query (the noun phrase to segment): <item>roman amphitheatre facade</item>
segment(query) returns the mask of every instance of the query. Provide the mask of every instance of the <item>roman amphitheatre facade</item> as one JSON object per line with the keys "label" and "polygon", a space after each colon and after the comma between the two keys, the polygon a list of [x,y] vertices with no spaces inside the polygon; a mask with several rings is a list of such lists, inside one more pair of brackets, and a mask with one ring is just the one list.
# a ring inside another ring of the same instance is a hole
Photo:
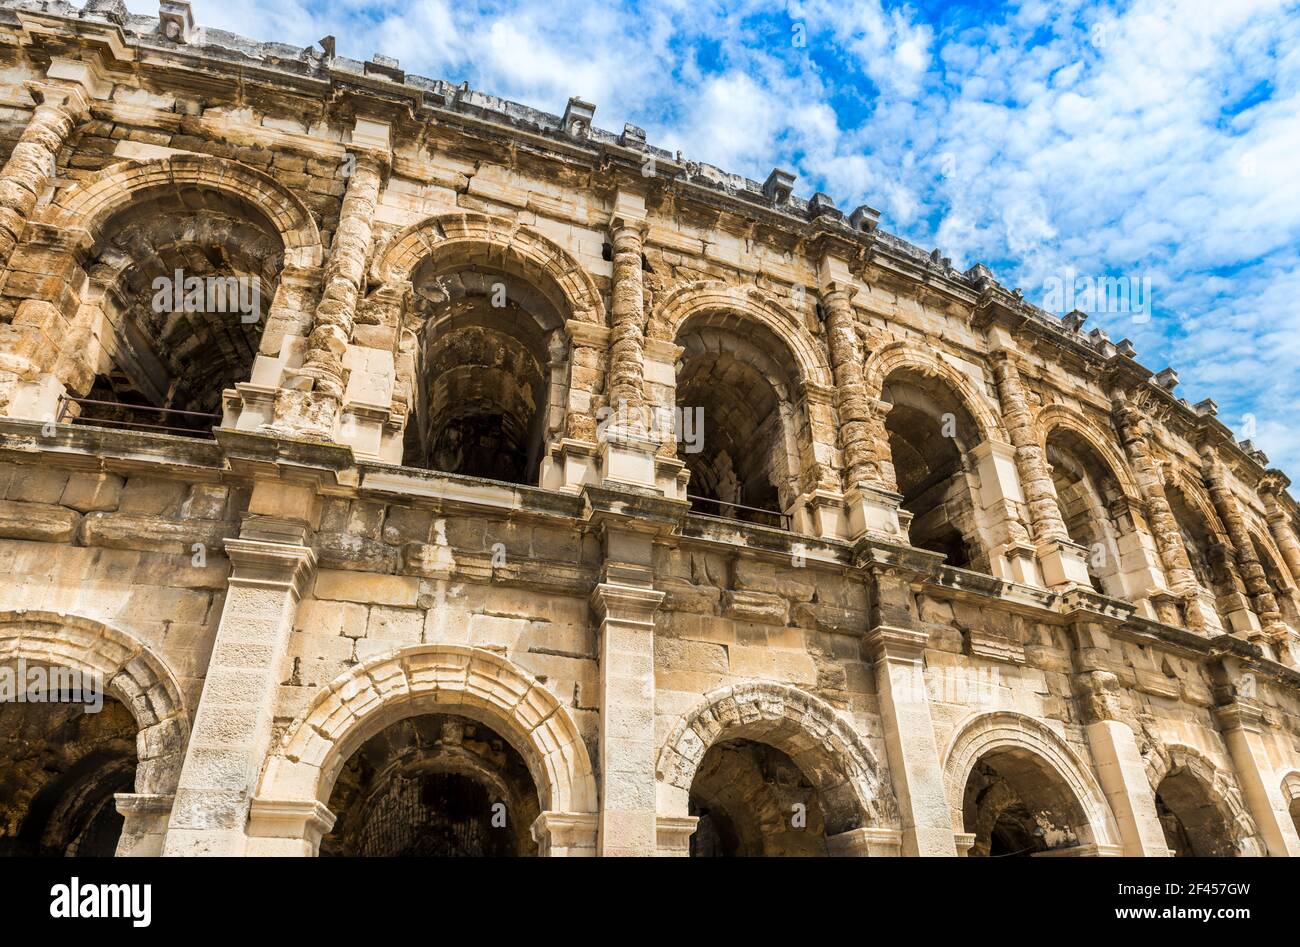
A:
{"label": "roman amphitheatre facade", "polygon": [[979,264],[964,271],[879,229],[876,211],[798,197],[787,173],[752,182],[655,147],[637,127],[605,132],[578,97],[557,116],[404,71],[398,61],[252,41],[196,25],[187,3],[162,1],[158,17],[130,15],[118,0],[0,1],[0,669],[69,669],[104,685],[103,710],[35,700],[0,703],[0,851],[16,854],[221,855],[1300,855],[1300,519],[1285,476],[1217,418],[1214,403],[1181,400],[1173,372],[1144,369],[1130,343],[1037,308]]}

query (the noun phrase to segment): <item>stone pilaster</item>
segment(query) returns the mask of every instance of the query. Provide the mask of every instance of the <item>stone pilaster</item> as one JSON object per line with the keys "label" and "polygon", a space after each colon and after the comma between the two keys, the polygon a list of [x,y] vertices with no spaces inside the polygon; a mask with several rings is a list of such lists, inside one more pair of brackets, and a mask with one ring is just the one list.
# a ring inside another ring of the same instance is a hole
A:
{"label": "stone pilaster", "polygon": [[[354,155],[355,163],[348,181],[324,274],[322,295],[314,315],[302,366],[290,373],[301,381],[290,384],[277,400],[274,430],[331,439],[344,394],[345,374],[344,357],[353,338],[358,303],[365,290],[365,273],[373,241],[373,223],[384,172],[383,162],[369,151]],[[304,382],[310,382],[311,390],[305,390]]]}
{"label": "stone pilaster", "polygon": [[1263,480],[1260,487],[1260,495],[1265,507],[1267,521],[1272,536],[1294,581],[1300,582],[1300,541],[1292,525],[1279,495],[1290,484],[1280,472],[1270,471],[1270,475]]}
{"label": "stone pilaster", "polygon": [[1214,709],[1214,716],[1228,749],[1230,758],[1247,807],[1258,828],[1270,855],[1274,857],[1300,857],[1300,837],[1289,813],[1289,800],[1283,795],[1282,774],[1275,772],[1270,762],[1273,757],[1265,740],[1265,731],[1270,729],[1264,708],[1253,699],[1243,696],[1241,670],[1223,667],[1225,679],[1235,682],[1227,690],[1233,692]]}
{"label": "stone pilaster", "polygon": [[839,437],[845,471],[845,491],[860,483],[869,483],[894,489],[892,464],[887,476],[881,469],[871,448],[871,441],[883,428],[883,423],[875,424],[875,412],[865,388],[863,377],[863,357],[857,334],[856,317],[852,301],[857,292],[857,287],[845,282],[826,282],[821,288],[821,297],[836,389],[836,406],[839,418]]}
{"label": "stone pilaster", "polygon": [[849,537],[857,539],[869,533],[897,540],[903,532],[899,519],[900,502],[885,419],[891,405],[869,395],[865,385],[863,371],[864,357],[858,334],[853,299],[859,289],[847,279],[847,267],[840,261],[828,256],[821,263],[821,300],[835,383],[835,406],[839,423],[839,445],[845,470],[843,484]]}
{"label": "stone pilaster", "polygon": [[970,451],[969,456],[976,464],[979,480],[978,506],[980,523],[990,555],[992,571],[996,577],[1023,584],[1041,586],[1043,582],[1037,556],[1037,546],[1032,542],[1022,519],[1024,497],[1017,467],[1015,447],[989,438]]}
{"label": "stone pilaster", "polygon": [[1056,491],[1045,456],[1045,451],[1037,435],[1026,389],[1012,353],[1003,349],[993,354],[993,367],[1004,420],[1014,451],[1015,460],[1029,514],[1029,524],[1045,582],[1048,587],[1087,585],[1089,581],[1086,563],[1087,549],[1071,541],[1060,511]]}
{"label": "stone pilaster", "polygon": [[[1152,456],[1145,429],[1147,423],[1140,410],[1130,402],[1118,398],[1113,401],[1113,417],[1145,506],[1146,517],[1153,533],[1170,590],[1183,604],[1185,622],[1188,628],[1203,633],[1213,633],[1220,624],[1217,617],[1201,598],[1199,584],[1192,569],[1179,527],[1164,490],[1163,478],[1157,460]],[[1172,616],[1162,615],[1161,620],[1170,621]]]}
{"label": "stone pilaster", "polygon": [[855,552],[856,561],[869,580],[871,626],[865,638],[873,663],[892,785],[900,808],[902,855],[955,856],[954,828],[946,794],[924,672],[924,651],[929,637],[914,616],[910,583],[919,576],[938,568],[943,558],[935,554],[864,541]]}
{"label": "stone pilaster", "polygon": [[642,424],[646,423],[640,412],[645,403],[644,380],[644,348],[646,324],[642,262],[646,228],[644,198],[621,191],[617,196],[615,213],[610,225],[613,265],[613,281],[611,291],[611,333],[609,343],[608,382],[609,404],[616,409],[626,408]]}
{"label": "stone pilaster", "polygon": [[[164,851],[168,855],[243,855],[246,850],[250,805],[263,762],[270,748],[275,695],[284,674],[286,647],[298,601],[314,571],[315,561],[304,524],[315,516],[314,488],[264,482],[256,485],[241,537],[224,543],[233,567],[226,598],[178,786]],[[286,509],[299,513],[291,518],[282,516]],[[261,515],[258,510],[273,511],[282,515]]]}
{"label": "stone pilaster", "polygon": [[654,588],[654,548],[679,526],[690,505],[684,502],[588,485],[583,494],[588,510],[588,529],[601,540],[604,556],[601,577],[589,600],[598,626],[600,726],[599,737],[600,808],[597,850],[600,855],[653,856],[659,852],[661,827],[657,812],[655,712],[655,615],[666,594]]}
{"label": "stone pilaster", "polygon": [[1076,669],[1074,688],[1083,712],[1086,733],[1100,783],[1115,817],[1125,856],[1167,857],[1169,853],[1157,812],[1155,800],[1133,730],[1121,718],[1119,681],[1115,674],[1108,670],[1110,641],[1105,629],[1098,623],[1080,620],[1073,625],[1076,646],[1074,656]]}
{"label": "stone pilaster", "polygon": [[1288,632],[1245,523],[1240,506],[1228,484],[1226,470],[1212,445],[1202,445],[1201,454],[1203,463],[1202,472],[1214,506],[1228,533],[1239,569],[1255,612],[1266,636],[1275,641],[1284,640]]}
{"label": "stone pilaster", "polygon": [[610,517],[597,517],[597,528],[606,550],[602,578],[589,600],[598,624],[598,649],[600,668],[600,747],[601,805],[598,838],[599,854],[651,856],[657,853],[657,841],[654,713],[655,701],[654,652],[655,614],[665,595],[653,587],[653,535]]}
{"label": "stone pilaster", "polygon": [[673,432],[652,429],[645,399],[645,341],[646,321],[642,264],[643,241],[646,231],[644,198],[620,190],[611,224],[611,237],[613,261],[613,283],[611,291],[611,329],[609,334],[607,391],[609,416],[599,430],[599,450],[603,480],[607,483],[628,484],[649,489],[660,489],[655,459],[660,445],[659,439],[673,436]]}
{"label": "stone pilaster", "polygon": [[22,135],[0,173],[0,269],[5,268],[24,228],[31,218],[39,198],[54,175],[57,155],[74,129],[88,115],[89,97],[81,87],[73,84],[34,84],[28,88],[38,104]]}
{"label": "stone pilaster", "polygon": [[[14,252],[27,225],[35,215],[37,203],[56,173],[57,155],[77,125],[86,119],[92,97],[107,95],[86,76],[77,77],[76,65],[56,60],[50,66],[51,77],[62,68],[74,80],[31,83],[27,87],[38,104],[0,175],[0,272],[4,272],[4,307],[14,315],[0,327],[0,415],[54,422],[59,403],[72,376],[86,388],[91,381],[83,360],[86,339],[75,345],[72,318],[81,302],[71,288],[79,271],[75,251],[86,237],[84,231],[64,232],[43,228],[40,242],[20,262]],[[11,264],[24,272],[9,269]]]}

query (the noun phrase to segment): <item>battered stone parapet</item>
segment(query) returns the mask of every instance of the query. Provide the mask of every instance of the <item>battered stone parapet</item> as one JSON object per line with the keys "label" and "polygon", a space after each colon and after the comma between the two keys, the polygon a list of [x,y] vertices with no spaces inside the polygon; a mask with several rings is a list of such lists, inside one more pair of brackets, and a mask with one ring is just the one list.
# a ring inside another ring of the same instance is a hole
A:
{"label": "battered stone parapet", "polygon": [[[656,148],[638,128],[605,132],[581,97],[554,116],[374,60],[242,39],[195,24],[183,2],[144,18],[117,2],[2,1],[0,28],[0,673],[28,662],[101,678],[109,713],[69,723],[58,704],[0,699],[0,759],[14,776],[0,795],[0,852],[160,854],[921,855],[1300,854],[1300,510],[1266,457],[1136,361],[1132,348],[1035,308],[977,264],[966,273],[882,230],[869,206],[845,215],[825,194],[804,201],[785,171],[752,182]],[[61,744],[18,739],[63,727]]]}

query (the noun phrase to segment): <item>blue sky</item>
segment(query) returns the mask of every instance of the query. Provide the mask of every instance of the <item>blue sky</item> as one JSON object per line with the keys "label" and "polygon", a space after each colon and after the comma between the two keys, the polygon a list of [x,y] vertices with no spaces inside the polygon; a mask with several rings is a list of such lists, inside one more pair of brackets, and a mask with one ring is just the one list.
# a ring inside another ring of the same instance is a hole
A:
{"label": "blue sky", "polygon": [[[618,131],[627,120],[646,128],[652,143],[760,180],[777,164],[798,173],[798,194],[827,191],[843,209],[867,202],[882,211],[882,226],[927,249],[939,246],[960,270],[980,261],[1041,306],[1054,279],[1117,277],[1151,280],[1151,317],[1096,311],[1087,324],[1133,340],[1144,365],[1179,369],[1183,398],[1215,398],[1223,420],[1300,480],[1300,92],[1300,0],[1139,0],[1119,3],[832,0],[757,2],[564,0],[193,0],[199,24],[304,45],[334,33],[342,55],[363,60],[378,52],[397,57],[408,71],[457,81],[558,114],[571,94],[597,103],[597,124]],[[127,0],[133,12],[157,13],[157,0]]]}

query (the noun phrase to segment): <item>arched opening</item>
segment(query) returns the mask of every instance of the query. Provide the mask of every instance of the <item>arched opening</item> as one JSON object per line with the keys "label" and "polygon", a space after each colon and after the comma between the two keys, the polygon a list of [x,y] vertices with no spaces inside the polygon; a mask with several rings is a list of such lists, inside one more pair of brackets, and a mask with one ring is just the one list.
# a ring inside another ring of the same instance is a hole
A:
{"label": "arched opening", "polygon": [[1051,470],[1060,512],[1071,540],[1086,547],[1088,571],[1094,590],[1113,597],[1124,597],[1118,542],[1123,527],[1121,519],[1125,510],[1125,498],[1118,480],[1109,466],[1086,439],[1068,428],[1056,427],[1049,433],[1046,443],[1046,457]]}
{"label": "arched opening", "polygon": [[[552,362],[562,358],[564,313],[557,301],[505,265],[470,264],[459,256],[427,258],[413,271],[414,311],[407,324],[414,327],[418,346],[416,391],[412,423],[407,425],[404,464],[445,472],[521,484],[535,484],[545,444],[553,378]],[[560,350],[553,359],[552,347]]]}
{"label": "arched opening", "polygon": [[991,564],[979,536],[974,476],[967,455],[982,439],[976,423],[961,401],[942,380],[905,367],[890,374],[885,380],[881,398],[892,406],[886,416],[886,427],[903,511],[910,516],[909,537],[913,546],[946,555],[948,565],[990,574]]}
{"label": "arched opening", "polygon": [[101,709],[92,713],[94,705],[68,700],[61,702],[0,702],[0,856],[107,857],[115,855],[124,821],[115,806],[114,794],[133,792],[137,763],[137,722],[119,701],[105,697]]}
{"label": "arched opening", "polygon": [[683,416],[689,412],[702,436],[691,443],[679,438],[679,456],[690,472],[688,493],[694,512],[780,527],[787,525],[783,513],[791,507],[798,493],[797,369],[783,342],[767,327],[722,311],[689,316],[679,329],[676,341],[683,349],[677,372],[676,404]]}
{"label": "arched opening", "polygon": [[818,856],[827,855],[826,823],[817,789],[799,767],[785,752],[766,744],[744,739],[715,743],[705,754],[690,788],[690,814],[700,818],[690,842],[691,857]]}
{"label": "arched opening", "polygon": [[333,830],[321,840],[320,855],[387,857],[402,856],[475,857],[536,855],[537,847],[528,832],[541,810],[537,791],[526,762],[514,746],[485,724],[458,714],[435,713],[406,718],[389,725],[364,742],[345,762],[330,794],[329,808],[337,816]]}
{"label": "arched opening", "polygon": [[1240,854],[1228,818],[1220,808],[1202,779],[1186,767],[1174,766],[1161,781],[1155,791],[1157,813],[1164,831],[1167,847],[1178,857],[1216,857],[1233,856]]}
{"label": "arched opening", "polygon": [[223,391],[248,380],[284,264],[285,246],[275,225],[249,199],[195,184],[151,191],[123,206],[100,226],[84,267],[91,281],[88,299],[99,307],[95,377],[85,396],[65,401],[62,420],[145,431],[204,436],[220,420]]}
{"label": "arched opening", "polygon": [[1060,849],[1069,849],[1095,841],[1085,810],[1075,793],[1048,761],[1027,748],[1003,746],[984,753],[977,759],[966,781],[962,798],[962,812],[965,830],[976,837],[968,855],[996,857],[1028,856]]}
{"label": "arched opening", "polygon": [[1283,620],[1293,632],[1300,631],[1300,610],[1297,606],[1293,584],[1270,550],[1269,546],[1256,535],[1252,533],[1251,537],[1254,550],[1263,570],[1266,581],[1276,601]]}
{"label": "arched opening", "polygon": [[1231,555],[1227,544],[1218,539],[1205,515],[1198,511],[1180,487],[1172,485],[1166,488],[1166,495],[1181,534],[1191,567],[1199,585],[1208,592],[1215,604],[1215,610],[1225,631],[1231,628],[1228,605],[1236,596],[1237,591],[1233,578],[1229,560]]}

